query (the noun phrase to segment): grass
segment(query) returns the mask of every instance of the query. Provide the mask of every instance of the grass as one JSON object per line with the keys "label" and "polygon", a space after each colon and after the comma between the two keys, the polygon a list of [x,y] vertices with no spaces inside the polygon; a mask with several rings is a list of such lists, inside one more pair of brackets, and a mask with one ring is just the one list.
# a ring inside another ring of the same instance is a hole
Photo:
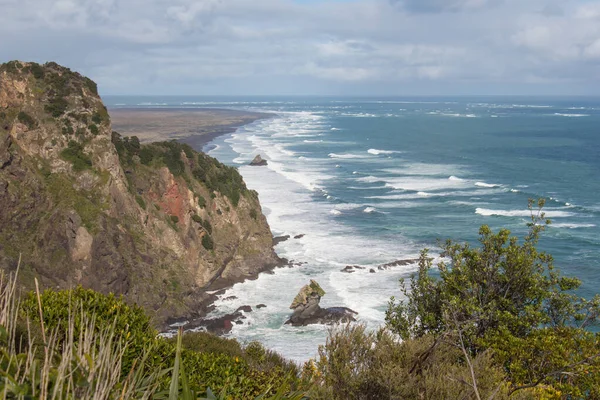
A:
{"label": "grass", "polygon": [[[205,333],[195,340],[195,334],[184,334],[180,329],[176,342],[157,337],[155,331],[148,326],[148,319],[139,308],[126,305],[120,298],[101,294],[81,288],[65,291],[50,291],[40,292],[36,281],[36,290],[23,298],[19,295],[15,275],[8,276],[0,272],[0,399],[81,399],[228,400],[232,399],[297,400],[305,398],[304,393],[293,389],[298,386],[298,371],[260,347],[243,348],[235,340],[216,338]],[[19,260],[16,275],[20,268]]]}

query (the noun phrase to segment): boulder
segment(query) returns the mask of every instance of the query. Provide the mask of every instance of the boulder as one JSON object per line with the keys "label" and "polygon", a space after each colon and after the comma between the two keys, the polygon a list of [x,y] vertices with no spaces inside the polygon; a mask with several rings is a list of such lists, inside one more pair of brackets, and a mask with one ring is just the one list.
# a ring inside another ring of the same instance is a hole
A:
{"label": "boulder", "polygon": [[249,165],[252,166],[266,166],[267,164],[267,160],[261,159],[263,158],[259,155],[257,155],[250,163]]}
{"label": "boulder", "polygon": [[356,321],[354,317],[357,313],[349,308],[343,307],[335,307],[324,309],[319,306],[321,297],[326,293],[315,280],[311,280],[310,283],[302,288],[294,299],[290,307],[293,311],[292,317],[285,323],[295,326],[304,326],[312,324],[327,324],[344,323]]}

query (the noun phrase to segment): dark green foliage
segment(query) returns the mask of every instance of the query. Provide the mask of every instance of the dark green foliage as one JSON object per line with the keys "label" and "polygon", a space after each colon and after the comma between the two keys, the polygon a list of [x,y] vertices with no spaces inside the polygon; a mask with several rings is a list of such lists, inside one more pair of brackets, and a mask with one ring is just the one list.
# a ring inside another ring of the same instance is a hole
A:
{"label": "dark green foliage", "polygon": [[97,84],[92,80],[90,78],[84,77],[84,81],[86,86],[92,93],[93,94],[97,96],[98,94]]}
{"label": "dark green foliage", "polygon": [[45,72],[43,67],[39,64],[35,63],[31,63],[28,67],[28,69],[36,79],[42,79],[44,76]]}
{"label": "dark green foliage", "polygon": [[197,223],[202,224],[203,220],[202,219],[199,215],[195,214],[192,216],[192,220]]}
{"label": "dark green foliage", "polygon": [[136,195],[135,197],[136,201],[138,204],[142,209],[146,209],[146,204],[144,200],[141,195]]}
{"label": "dark green foliage", "polygon": [[205,234],[202,238],[202,243],[203,247],[207,250],[211,250],[214,248],[214,244],[213,240],[209,234]]}
{"label": "dark green foliage", "polygon": [[23,111],[22,111],[18,113],[18,121],[25,125],[30,129],[31,129],[35,128],[37,124],[35,120],[30,115]]}
{"label": "dark green foliage", "polygon": [[61,97],[54,97],[49,99],[47,104],[44,107],[45,111],[50,114],[55,118],[58,118],[62,116],[68,107],[68,103],[66,99]]}
{"label": "dark green foliage", "polygon": [[92,117],[92,121],[93,123],[98,125],[102,124],[103,120],[103,119],[100,113],[96,112],[95,112]]}
{"label": "dark green foliage", "polygon": [[62,128],[62,133],[65,135],[72,135],[75,133],[72,125],[70,120],[68,119],[64,119],[64,125]]}
{"label": "dark green foliage", "polygon": [[97,125],[93,124],[88,127],[91,133],[95,136],[99,134],[99,130]]}
{"label": "dark green foliage", "polygon": [[250,216],[253,220],[257,220],[258,216],[258,214],[256,210],[255,209],[251,209],[249,213]]}
{"label": "dark green foliage", "polygon": [[175,215],[171,215],[170,218],[173,223],[177,224],[179,221],[179,217]]}
{"label": "dark green foliage", "polygon": [[143,149],[141,149],[139,138],[135,136],[129,137],[123,137],[117,132],[113,131],[111,135],[111,140],[116,149],[120,159],[122,165],[126,166],[133,165],[133,156],[139,155],[142,163],[146,164],[144,161]]}
{"label": "dark green foliage", "polygon": [[[78,337],[82,322],[80,313],[82,308],[88,317],[94,317],[96,333],[111,327],[123,342],[127,340],[129,344],[124,353],[122,371],[126,374],[142,352],[143,348],[153,342],[157,333],[151,326],[149,318],[140,307],[127,305],[121,297],[117,297],[112,294],[107,296],[91,290],[78,287],[71,290],[56,291],[49,289],[42,293],[41,299],[45,329],[49,332],[55,329],[62,335],[66,334],[70,317],[75,317],[75,337]],[[39,322],[39,315],[37,299],[34,293],[29,293],[22,304],[22,310],[31,320]]]}
{"label": "dark green foliage", "polygon": [[86,169],[91,169],[92,165],[92,161],[88,155],[84,153],[82,145],[75,141],[71,140],[68,144],[68,147],[61,152],[61,157],[65,160],[71,162],[75,171],[82,171]]}
{"label": "dark green foliage", "polygon": [[[508,399],[508,385],[503,381],[504,375],[502,369],[493,363],[489,353],[482,353],[472,360],[473,376],[460,350],[449,342],[436,342],[434,338],[428,335],[421,338],[399,342],[387,331],[369,332],[361,325],[347,325],[332,330],[325,345],[319,347],[319,358],[316,364],[310,362],[305,365],[304,374],[312,377],[316,384],[310,394],[310,398],[316,400],[409,399]],[[474,375],[477,385],[478,398],[472,385]]]}
{"label": "dark green foliage", "polygon": [[241,195],[246,193],[247,189],[243,180],[236,168],[227,166],[214,159],[206,154],[200,153],[197,159],[197,165],[192,172],[195,178],[204,183],[211,191],[217,191],[228,197],[234,206],[237,206]]}
{"label": "dark green foliage", "polygon": [[209,220],[207,219],[203,221],[202,220],[202,225],[206,231],[210,234],[212,234],[212,225],[211,225]]}
{"label": "dark green foliage", "polygon": [[[591,334],[584,329],[596,322],[600,313],[600,295],[590,301],[578,297],[572,291],[580,286],[579,280],[562,276],[554,269],[551,256],[536,249],[539,236],[547,222],[541,209],[545,203],[541,200],[536,211],[531,201],[532,220],[529,233],[521,243],[504,228],[495,234],[486,226],[480,227],[480,248],[448,241],[443,248],[443,253],[450,263],[438,263],[440,279],[433,279],[429,273],[433,263],[425,250],[421,256],[418,275],[413,280],[409,288],[402,286],[408,302],[391,302],[385,318],[388,326],[405,339],[422,337],[429,334],[439,337],[458,330],[467,352],[473,356],[492,349],[506,368],[515,389],[521,385],[536,385],[542,383],[558,386],[565,393],[576,395],[592,386],[593,379],[600,381],[600,337]],[[580,369],[584,369],[591,378],[582,381]]]}
{"label": "dark green foliage", "polygon": [[4,70],[8,73],[18,73],[22,67],[21,63],[17,61],[10,61],[8,62],[0,65],[0,71]]}
{"label": "dark green foliage", "polygon": [[206,200],[203,196],[199,195],[198,198],[198,204],[201,208],[205,208],[206,206]]}

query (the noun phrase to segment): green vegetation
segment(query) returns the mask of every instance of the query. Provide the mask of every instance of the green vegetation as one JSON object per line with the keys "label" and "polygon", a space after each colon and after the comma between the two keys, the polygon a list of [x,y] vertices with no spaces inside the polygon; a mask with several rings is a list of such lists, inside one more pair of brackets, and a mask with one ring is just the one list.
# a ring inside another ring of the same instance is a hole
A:
{"label": "green vegetation", "polygon": [[248,191],[243,180],[236,168],[227,166],[223,164],[211,157],[203,153],[199,153],[197,159],[197,165],[193,168],[192,173],[195,178],[206,185],[211,191],[216,191],[228,197],[232,204],[237,207],[241,196]]}
{"label": "green vegetation", "polygon": [[214,243],[212,237],[209,235],[211,234],[205,234],[202,238],[202,243],[203,247],[207,250],[213,250],[214,248]]}
{"label": "green vegetation", "polygon": [[176,224],[179,222],[179,217],[175,215],[171,215],[170,218],[173,223]]}
{"label": "green vegetation", "polygon": [[198,203],[199,207],[203,209],[204,208],[206,207],[206,200],[203,196],[199,195],[198,198]]}
{"label": "green vegetation", "polygon": [[23,111],[22,111],[18,113],[18,121],[25,125],[30,129],[34,129],[37,125],[36,121],[30,115]]}
{"label": "green vegetation", "polygon": [[82,145],[75,141],[71,140],[68,144],[68,147],[64,149],[61,153],[61,157],[66,161],[71,162],[74,171],[80,172],[87,169],[91,169],[92,165],[92,161],[88,155],[84,153]]}
{"label": "green vegetation", "polygon": [[[46,291],[40,294],[28,293],[22,301],[17,297],[14,280],[3,277],[0,292],[0,380],[3,399],[47,398],[64,399],[221,399],[245,399],[300,400],[304,394],[294,391],[306,387],[298,376],[297,367],[257,344],[241,347],[237,341],[213,337],[205,333],[180,335],[176,341],[160,338],[150,326],[150,320],[139,307],[128,305],[120,298],[80,288],[63,291]],[[209,388],[220,394],[217,398]]]}
{"label": "green vegetation", "polygon": [[95,136],[99,134],[99,130],[97,125],[96,124],[92,124],[88,126],[88,128],[93,135]]}
{"label": "green vegetation", "polygon": [[199,215],[195,214],[192,216],[192,220],[197,223],[202,224],[203,220],[202,219]]}
{"label": "green vegetation", "polygon": [[144,200],[141,195],[136,195],[135,197],[136,201],[138,204],[142,209],[146,209],[146,204]]}
{"label": "green vegetation", "polygon": [[256,210],[255,209],[251,209],[249,213],[250,216],[253,220],[257,220],[258,216],[258,214]]}
{"label": "green vegetation", "polygon": [[[521,242],[504,229],[494,234],[487,225],[480,228],[480,247],[446,241],[442,249],[445,261],[438,264],[439,278],[431,277],[432,261],[426,249],[422,252],[418,272],[408,287],[401,281],[405,301],[391,300],[386,316],[386,329],[376,333],[368,333],[360,326],[333,331],[326,345],[321,348],[318,363],[304,367],[316,380],[313,398],[334,399],[394,398],[553,399],[600,399],[600,334],[585,329],[598,322],[600,312],[600,296],[588,301],[575,295],[574,291],[580,284],[579,280],[562,276],[554,269],[551,256],[537,250],[538,239],[547,224],[542,209],[544,202],[529,202],[532,216],[528,235]],[[395,340],[394,335],[399,335],[404,341]]]}

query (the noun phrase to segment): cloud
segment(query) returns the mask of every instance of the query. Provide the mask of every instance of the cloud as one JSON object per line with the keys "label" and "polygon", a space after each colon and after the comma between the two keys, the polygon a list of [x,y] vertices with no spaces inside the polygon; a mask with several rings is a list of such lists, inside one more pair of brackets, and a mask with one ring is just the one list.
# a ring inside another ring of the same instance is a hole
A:
{"label": "cloud", "polygon": [[490,6],[498,3],[502,0],[391,0],[392,4],[398,5],[411,12],[422,13],[456,12],[471,10],[475,10]]}
{"label": "cloud", "polygon": [[127,0],[1,0],[0,35],[11,39],[0,41],[0,59],[54,60],[86,74],[97,80],[103,93],[169,93],[173,94],[300,93],[398,94],[409,90],[413,93],[491,93],[508,91],[597,93],[600,85],[597,69],[600,58],[600,5],[579,0],[454,0],[368,0],[340,1],[318,0]]}

